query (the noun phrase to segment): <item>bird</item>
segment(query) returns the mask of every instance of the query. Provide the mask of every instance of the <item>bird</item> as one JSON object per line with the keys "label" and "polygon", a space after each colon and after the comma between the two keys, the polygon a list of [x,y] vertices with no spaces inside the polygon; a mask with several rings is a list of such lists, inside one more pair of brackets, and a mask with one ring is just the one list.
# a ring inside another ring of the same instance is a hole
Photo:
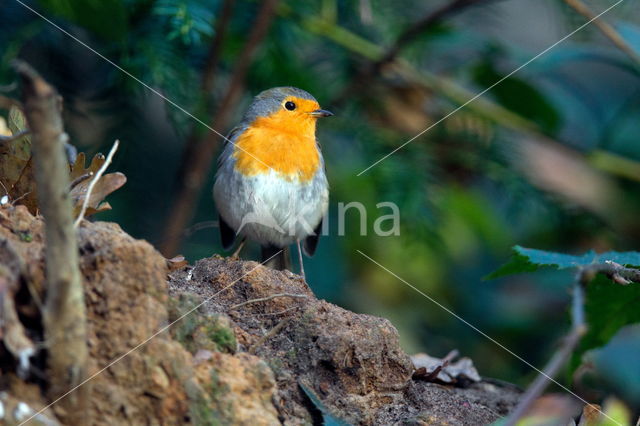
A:
{"label": "bird", "polygon": [[274,87],[256,95],[239,124],[230,131],[218,160],[218,166],[213,189],[213,195],[219,218],[219,228],[222,245],[225,250],[231,249],[237,239],[241,241],[233,256],[238,256],[247,239],[261,245],[261,260],[266,266],[280,270],[292,270],[289,246],[296,243],[298,251],[300,274],[305,280],[302,252],[311,257],[315,253],[323,222],[328,209],[329,189],[323,156],[316,135],[316,123],[318,118],[333,116],[332,112],[321,108],[317,100],[306,91],[293,87]]}

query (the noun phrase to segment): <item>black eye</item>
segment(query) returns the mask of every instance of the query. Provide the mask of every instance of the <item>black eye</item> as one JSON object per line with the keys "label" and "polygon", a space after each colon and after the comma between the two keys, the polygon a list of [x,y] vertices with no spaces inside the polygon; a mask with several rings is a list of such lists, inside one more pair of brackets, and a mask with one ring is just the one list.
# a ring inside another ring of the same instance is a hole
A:
{"label": "black eye", "polygon": [[291,111],[295,110],[296,106],[296,104],[295,103],[291,101],[287,101],[284,106],[287,110]]}

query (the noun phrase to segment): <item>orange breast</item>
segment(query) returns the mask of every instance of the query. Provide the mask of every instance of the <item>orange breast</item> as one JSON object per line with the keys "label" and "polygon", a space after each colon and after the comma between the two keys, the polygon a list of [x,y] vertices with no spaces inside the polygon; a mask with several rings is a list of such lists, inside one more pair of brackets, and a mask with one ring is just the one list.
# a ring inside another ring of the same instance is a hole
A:
{"label": "orange breast", "polygon": [[296,115],[292,116],[291,112],[283,110],[275,113],[268,117],[262,117],[255,120],[235,141],[236,147],[234,155],[236,159],[235,168],[245,175],[251,176],[268,172],[270,168],[278,172],[287,180],[298,180],[302,182],[311,180],[320,166],[320,158],[315,139],[315,119],[309,116]]}

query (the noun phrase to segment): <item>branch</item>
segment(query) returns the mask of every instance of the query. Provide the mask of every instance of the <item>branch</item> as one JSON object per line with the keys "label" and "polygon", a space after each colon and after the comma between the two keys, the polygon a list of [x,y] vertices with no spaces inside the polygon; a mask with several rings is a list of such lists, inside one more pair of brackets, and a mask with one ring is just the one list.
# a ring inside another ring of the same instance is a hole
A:
{"label": "branch", "polygon": [[[39,207],[45,219],[46,257],[46,298],[43,316],[43,325],[47,346],[49,374],[49,395],[53,400],[64,396],[67,391],[83,381],[86,376],[87,353],[85,304],[79,269],[77,241],[73,225],[71,201],[69,195],[69,168],[63,147],[68,138],[63,129],[60,98],[55,89],[46,82],[26,63],[16,60],[14,67],[21,80],[24,110],[32,136],[32,143]],[[61,400],[59,413],[66,424],[88,424],[86,405],[89,387],[82,387],[68,397]]]}
{"label": "branch", "polygon": [[[210,117],[212,109],[212,93],[214,86],[216,72],[221,55],[222,46],[232,14],[233,6],[236,0],[225,0],[218,17],[216,17],[215,36],[210,45],[203,69],[201,80],[201,95],[200,100],[197,106],[197,116]],[[188,162],[197,155],[200,149],[204,132],[208,130],[199,124],[194,122],[185,143],[182,155],[182,161],[177,172],[179,184],[182,176],[186,176],[189,172],[187,170],[193,166]],[[172,243],[165,238],[175,239],[181,239],[183,235],[177,236],[173,230],[168,238],[169,230],[161,238],[161,246]],[[178,185],[176,192],[182,189],[182,185]],[[172,253],[176,249],[168,251]],[[169,223],[174,220],[170,218]]]}
{"label": "branch", "polygon": [[514,426],[521,417],[527,412],[564,365],[587,330],[585,321],[584,304],[584,289],[589,280],[588,276],[591,272],[585,269],[581,269],[577,275],[572,296],[572,329],[569,334],[565,337],[562,344],[545,367],[542,373],[536,378],[523,395],[515,409],[510,413],[503,426]]}
{"label": "branch", "polygon": [[381,75],[381,70],[387,65],[395,61],[401,50],[405,48],[419,36],[444,19],[450,16],[461,12],[467,8],[483,2],[490,2],[496,0],[453,0],[432,11],[402,32],[387,50],[380,52],[372,61],[369,66],[361,68],[356,75],[340,94],[336,98],[332,104],[341,103],[345,100],[360,87],[366,87],[371,81]]}
{"label": "branch", "polygon": [[205,100],[205,110],[209,111],[209,100],[211,97],[211,91],[213,90],[217,66],[221,56],[222,47],[231,18],[235,0],[225,0],[222,6],[216,26],[215,31],[215,36],[210,46],[203,70],[201,87]]}
{"label": "branch", "polygon": [[[219,136],[212,132],[207,132],[203,140],[196,149],[186,153],[181,166],[182,174],[178,178],[179,186],[177,198],[167,221],[165,234],[163,238],[164,243],[160,250],[168,258],[176,252],[181,241],[182,231],[191,219],[198,200],[199,195],[210,168],[213,156],[218,143]],[[274,17],[278,0],[265,0],[262,4],[243,49],[238,58],[227,91],[218,108],[210,127],[214,129],[225,129],[238,101],[244,87],[245,78],[256,52],[266,35]]]}
{"label": "branch", "polygon": [[[83,202],[82,207],[78,216],[74,224],[74,227],[77,228],[83,219],[89,204],[91,195],[94,188],[96,184],[102,176],[110,164],[114,155],[118,148],[119,144],[119,140],[116,140],[113,145],[105,161],[100,168],[94,175],[92,180],[89,184]],[[80,176],[81,179],[84,176]]]}
{"label": "branch", "polygon": [[378,70],[384,65],[393,61],[401,51],[417,38],[421,34],[425,32],[445,18],[460,12],[469,7],[484,2],[489,2],[495,0],[454,0],[436,9],[406,29],[400,35],[387,51],[382,55],[381,59],[374,63],[373,70]]}
{"label": "branch", "polygon": [[247,305],[271,300],[277,298],[281,297],[300,298],[306,298],[309,296],[301,294],[283,293],[274,294],[267,297],[248,300],[244,302],[234,305],[228,309],[230,310],[234,310]]}
{"label": "branch", "polygon": [[589,7],[580,0],[564,0],[564,2],[578,13],[592,22],[603,34],[606,37],[619,49],[627,55],[628,57],[634,61],[636,67],[640,66],[640,56],[620,35],[613,27],[606,22],[600,19],[596,19],[597,15],[590,10]]}
{"label": "branch", "polygon": [[601,273],[605,275],[615,282],[621,285],[627,285],[633,283],[640,283],[640,269],[628,268],[622,265],[612,261],[607,261],[604,263],[600,263],[586,266],[582,268],[582,276],[585,281],[585,286],[596,274]]}

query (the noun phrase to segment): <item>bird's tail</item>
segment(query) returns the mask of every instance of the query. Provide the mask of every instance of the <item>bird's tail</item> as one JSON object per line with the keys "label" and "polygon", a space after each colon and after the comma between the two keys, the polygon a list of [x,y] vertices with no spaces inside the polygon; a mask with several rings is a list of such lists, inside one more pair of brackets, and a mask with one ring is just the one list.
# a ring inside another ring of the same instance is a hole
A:
{"label": "bird's tail", "polygon": [[292,270],[291,259],[289,247],[280,248],[273,246],[261,246],[261,260],[265,266],[278,270]]}

